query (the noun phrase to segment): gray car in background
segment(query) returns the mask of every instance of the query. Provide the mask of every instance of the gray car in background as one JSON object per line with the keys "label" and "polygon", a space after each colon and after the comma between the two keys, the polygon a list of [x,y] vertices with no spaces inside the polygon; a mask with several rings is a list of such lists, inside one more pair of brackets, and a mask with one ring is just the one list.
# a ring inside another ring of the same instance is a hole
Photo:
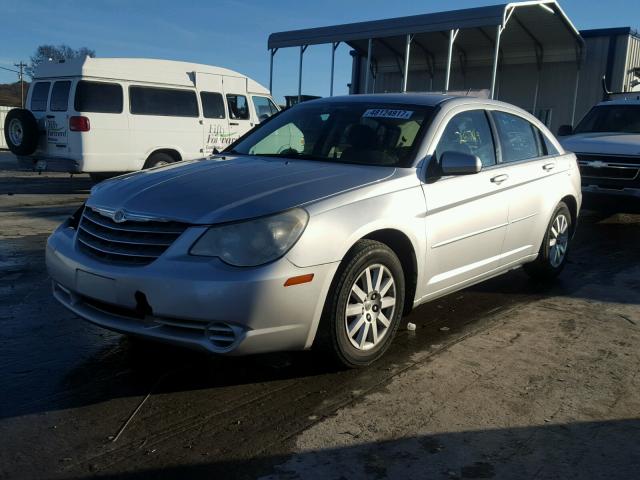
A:
{"label": "gray car in background", "polygon": [[365,366],[380,357],[392,341],[404,314],[420,304],[524,265],[527,272],[539,280],[554,278],[564,266],[581,203],[580,176],[574,155],[566,152],[543,124],[521,109],[496,101],[439,95],[397,94],[336,97],[302,103],[268,120],[221,155],[130,174],[98,184],[84,206],[54,232],[48,240],[46,257],[56,299],[80,317],[108,329],[223,354],[242,354],[321,347],[346,366]]}

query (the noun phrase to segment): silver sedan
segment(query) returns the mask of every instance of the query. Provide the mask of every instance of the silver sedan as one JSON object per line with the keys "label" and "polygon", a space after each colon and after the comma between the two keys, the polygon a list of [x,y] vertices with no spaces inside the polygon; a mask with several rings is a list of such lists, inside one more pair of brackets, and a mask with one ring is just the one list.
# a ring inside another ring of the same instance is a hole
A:
{"label": "silver sedan", "polygon": [[438,95],[405,94],[337,97],[304,103],[273,117],[219,155],[131,174],[97,184],[85,205],[54,232],[48,240],[46,257],[56,299],[80,317],[108,329],[223,354],[241,354],[320,347],[346,366],[369,365],[387,350],[403,318],[413,307],[521,266],[538,280],[550,280],[564,267],[581,204],[580,177],[574,154],[567,153],[543,124],[519,108],[496,101]]}

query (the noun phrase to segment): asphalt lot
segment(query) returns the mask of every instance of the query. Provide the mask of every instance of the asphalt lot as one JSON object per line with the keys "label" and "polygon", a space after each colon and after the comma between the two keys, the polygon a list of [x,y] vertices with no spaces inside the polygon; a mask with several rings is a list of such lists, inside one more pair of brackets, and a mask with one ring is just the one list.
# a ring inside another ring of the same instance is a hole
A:
{"label": "asphalt lot", "polygon": [[[640,461],[640,215],[603,210],[584,210],[567,269],[556,284],[547,288],[532,284],[520,270],[417,308],[407,320],[417,324],[415,333],[402,328],[384,360],[363,371],[335,371],[313,352],[286,353],[243,358],[210,357],[160,345],[145,345],[80,321],[53,300],[44,264],[44,244],[49,233],[84,200],[91,185],[89,177],[16,171],[13,156],[0,152],[0,473],[0,478],[324,478],[638,478]],[[629,205],[618,205],[616,210],[629,211]]]}

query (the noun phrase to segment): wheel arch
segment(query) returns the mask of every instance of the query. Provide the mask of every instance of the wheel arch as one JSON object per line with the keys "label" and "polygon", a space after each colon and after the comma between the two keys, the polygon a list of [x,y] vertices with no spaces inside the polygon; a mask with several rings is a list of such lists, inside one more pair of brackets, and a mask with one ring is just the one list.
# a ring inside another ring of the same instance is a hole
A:
{"label": "wheel arch", "polygon": [[152,151],[152,152],[148,154],[146,159],[145,160],[145,164],[153,155],[158,153],[162,153],[166,154],[170,156],[177,162],[182,160],[182,156],[181,154],[177,149],[173,148],[159,148]]}
{"label": "wheel arch", "polygon": [[578,213],[578,203],[576,198],[572,195],[565,195],[560,201],[565,203],[569,209],[571,216],[571,235],[573,236],[575,233],[577,223]]}
{"label": "wheel arch", "polygon": [[370,232],[361,239],[375,240],[388,246],[398,257],[401,263],[403,269],[405,280],[405,300],[403,308],[403,316],[409,314],[413,307],[417,284],[418,270],[417,258],[414,245],[406,234],[399,230],[391,228],[385,228]]}

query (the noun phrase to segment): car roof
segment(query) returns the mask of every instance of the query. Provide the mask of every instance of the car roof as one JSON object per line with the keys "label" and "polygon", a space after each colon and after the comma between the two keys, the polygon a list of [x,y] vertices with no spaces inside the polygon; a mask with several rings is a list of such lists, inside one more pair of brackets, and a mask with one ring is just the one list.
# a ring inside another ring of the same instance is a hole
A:
{"label": "car roof", "polygon": [[451,106],[465,104],[478,104],[479,108],[483,106],[491,105],[501,108],[515,109],[525,111],[514,105],[496,100],[471,96],[454,95],[450,95],[442,93],[386,93],[384,94],[358,94],[341,96],[327,97],[320,99],[304,102],[304,104],[313,104],[339,102],[342,103],[379,103],[394,104],[427,106],[434,107],[440,105],[446,104]]}
{"label": "car roof", "polygon": [[638,93],[638,98],[630,98],[610,100],[604,101],[597,104],[597,106],[616,105],[640,105],[640,93]]}

